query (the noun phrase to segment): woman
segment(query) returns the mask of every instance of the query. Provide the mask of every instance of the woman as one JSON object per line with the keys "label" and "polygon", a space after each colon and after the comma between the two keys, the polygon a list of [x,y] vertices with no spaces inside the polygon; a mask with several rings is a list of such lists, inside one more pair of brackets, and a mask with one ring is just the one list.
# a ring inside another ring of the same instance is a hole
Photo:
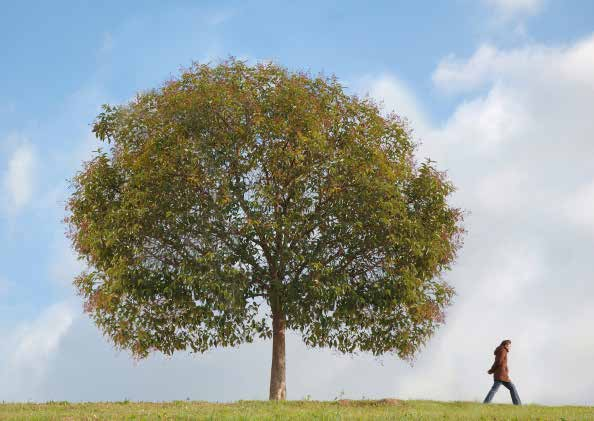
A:
{"label": "woman", "polygon": [[506,339],[502,341],[500,345],[494,350],[495,357],[495,361],[492,366],[488,371],[488,374],[493,374],[494,379],[494,383],[491,389],[485,398],[484,403],[489,403],[497,391],[500,385],[504,385],[510,392],[512,401],[514,405],[522,405],[516,389],[509,377],[509,370],[507,364],[507,355],[511,348],[511,340]]}

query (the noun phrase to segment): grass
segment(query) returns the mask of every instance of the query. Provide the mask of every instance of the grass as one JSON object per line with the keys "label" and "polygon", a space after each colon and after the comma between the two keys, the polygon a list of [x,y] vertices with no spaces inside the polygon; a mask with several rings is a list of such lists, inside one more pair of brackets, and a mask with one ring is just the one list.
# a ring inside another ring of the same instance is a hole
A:
{"label": "grass", "polygon": [[594,420],[594,407],[568,406],[553,407],[536,405],[525,405],[517,408],[512,405],[493,404],[487,405],[469,402],[403,401],[392,399],[385,399],[377,401],[370,400],[304,401],[270,402],[264,401],[240,401],[233,403],[214,403],[194,401],[178,401],[163,403],[129,402],[81,403],[57,402],[49,402],[41,404],[29,403],[8,403],[0,404],[0,420],[42,420],[49,419],[72,420],[112,420],[116,419],[135,420],[193,420],[197,419],[208,420],[395,420]]}

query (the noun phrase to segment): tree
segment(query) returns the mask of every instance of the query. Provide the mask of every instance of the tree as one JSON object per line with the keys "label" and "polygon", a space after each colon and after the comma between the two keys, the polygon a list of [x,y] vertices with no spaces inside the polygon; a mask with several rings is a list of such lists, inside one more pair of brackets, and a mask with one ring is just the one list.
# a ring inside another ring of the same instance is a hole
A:
{"label": "tree", "polygon": [[462,240],[462,211],[447,204],[454,187],[429,159],[419,164],[414,159],[415,144],[405,123],[394,114],[381,116],[379,106],[370,99],[347,95],[335,77],[313,76],[269,63],[250,66],[232,57],[214,66],[196,63],[159,88],[137,94],[131,102],[117,106],[104,105],[93,126],[93,132],[106,145],[70,180],[73,191],[67,206],[68,237],[88,268],[73,281],[85,304],[85,310],[115,346],[141,358],[156,350],[167,354],[187,349],[197,352],[272,337],[270,399],[285,399],[285,330],[299,331],[308,346],[333,348],[343,353],[368,352],[378,355],[389,353],[410,360],[440,324],[455,291],[440,277],[453,262]]}

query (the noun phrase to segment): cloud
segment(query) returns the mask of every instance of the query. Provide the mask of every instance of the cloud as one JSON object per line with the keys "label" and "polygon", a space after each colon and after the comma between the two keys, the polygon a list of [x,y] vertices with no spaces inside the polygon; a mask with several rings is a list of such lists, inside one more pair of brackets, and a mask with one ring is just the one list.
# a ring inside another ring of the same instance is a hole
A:
{"label": "cloud", "polygon": [[36,393],[36,389],[44,380],[48,369],[59,348],[60,342],[71,326],[75,318],[75,311],[72,302],[65,301],[54,304],[43,310],[33,321],[23,322],[12,330],[3,334],[3,341],[0,350],[0,373],[5,380],[0,388],[3,399],[8,400],[23,400],[29,398]]}
{"label": "cloud", "polygon": [[557,46],[531,45],[509,50],[501,50],[488,44],[480,46],[474,54],[468,59],[461,59],[453,55],[449,55],[439,63],[432,76],[433,81],[437,87],[447,92],[456,93],[469,93],[485,86],[501,81],[510,86],[518,88],[527,81],[528,92],[535,88],[544,88],[552,84],[551,88],[555,90],[562,88],[594,89],[592,77],[594,70],[594,34],[572,44]]}
{"label": "cloud", "polygon": [[5,170],[2,179],[2,187],[3,205],[9,213],[16,213],[28,204],[32,199],[34,190],[35,174],[37,163],[37,159],[35,147],[26,140],[22,139],[13,151],[7,162]]}
{"label": "cloud", "polygon": [[430,124],[425,112],[410,89],[399,79],[395,76],[390,74],[382,74],[378,76],[367,75],[360,78],[350,84],[355,91],[362,92],[363,95],[368,95],[382,102],[383,108],[386,112],[394,111],[401,117],[405,118],[414,123],[413,126],[416,131],[420,133],[425,133]]}
{"label": "cloud", "polygon": [[[562,57],[566,61],[568,52],[573,51],[575,47],[560,47],[554,48],[540,45],[526,46],[521,48],[509,50],[501,50],[489,44],[485,44],[480,46],[474,54],[468,59],[460,59],[453,55],[446,56],[438,65],[432,76],[434,84],[443,91],[451,93],[467,93],[472,92],[496,82],[501,79],[505,79],[507,83],[522,81],[527,77],[547,79],[555,72],[559,73],[560,65],[556,60]],[[573,58],[580,55],[572,53]]]}
{"label": "cloud", "polygon": [[467,146],[475,150],[489,153],[507,143],[513,142],[524,134],[531,123],[529,114],[525,107],[513,91],[504,86],[496,85],[484,96],[479,96],[465,101],[458,106],[443,128],[432,131],[431,137],[438,138],[441,144],[446,143],[450,146]]}
{"label": "cloud", "polygon": [[570,221],[574,223],[578,226],[585,229],[594,235],[594,179],[589,183],[577,188],[573,193],[568,196],[566,200],[561,206]]}
{"label": "cloud", "polygon": [[[493,157],[510,159],[523,158],[524,170],[533,175],[540,175],[555,185],[559,178],[553,177],[554,169],[550,167],[557,160],[565,158],[567,175],[578,181],[577,169],[584,165],[594,151],[590,136],[594,128],[594,119],[590,118],[589,110],[592,106],[594,62],[589,53],[594,47],[594,36],[590,36],[571,45],[553,47],[537,45],[508,50],[500,50],[490,47],[480,47],[469,59],[456,59],[450,56],[442,61],[433,74],[433,81],[439,89],[464,95],[463,100],[445,124],[434,131],[435,143],[454,144],[493,153]],[[575,160],[579,165],[569,164],[569,160]],[[532,178],[532,182],[538,182],[539,178]]]}
{"label": "cloud", "polygon": [[471,91],[482,85],[487,75],[493,70],[488,66],[494,62],[497,58],[498,50],[489,45],[482,45],[470,59],[466,60],[459,60],[455,56],[451,55],[440,62],[432,77],[434,82],[437,86],[445,91],[454,92],[463,91]]}
{"label": "cloud", "polygon": [[578,85],[590,90],[594,89],[594,77],[591,76],[594,72],[594,35],[591,36],[574,45],[561,50],[562,60],[558,63],[560,73],[570,81]]}
{"label": "cloud", "polygon": [[499,212],[503,213],[520,209],[524,206],[529,205],[525,200],[523,183],[527,176],[518,168],[505,168],[505,167],[491,174],[486,175],[476,184],[476,196],[482,208],[488,211]]}
{"label": "cloud", "polygon": [[[393,366],[400,377],[392,386],[397,396],[424,399],[482,400],[490,385],[486,370],[491,365],[493,348],[507,336],[515,342],[510,359],[511,374],[524,401],[551,404],[593,404],[587,390],[592,390],[594,374],[589,362],[594,343],[583,333],[594,316],[588,298],[594,294],[594,268],[589,251],[594,244],[594,183],[592,171],[594,120],[590,117],[594,104],[594,35],[572,43],[559,46],[531,45],[511,50],[482,45],[468,58],[445,57],[433,74],[434,85],[442,92],[456,93],[460,98],[451,115],[441,124],[432,124],[424,113],[420,119],[424,141],[419,153],[436,159],[439,167],[446,170],[458,189],[454,197],[455,205],[471,211],[465,222],[468,234],[458,262],[446,278],[456,288],[457,296],[448,313],[447,323],[430,342],[411,371]],[[386,74],[369,79],[368,87],[384,84],[375,94],[380,99],[384,93],[407,91],[399,82],[389,86]],[[419,103],[404,96],[388,101],[395,110]],[[559,393],[547,383],[547,378],[555,378],[563,391]],[[497,402],[509,402],[508,395],[500,392]]]}

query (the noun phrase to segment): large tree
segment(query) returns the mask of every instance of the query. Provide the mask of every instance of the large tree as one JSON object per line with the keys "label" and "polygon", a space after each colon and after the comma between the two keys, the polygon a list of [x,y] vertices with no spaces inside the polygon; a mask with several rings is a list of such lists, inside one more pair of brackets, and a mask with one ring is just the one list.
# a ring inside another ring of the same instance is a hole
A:
{"label": "large tree", "polygon": [[413,158],[416,145],[406,124],[394,114],[383,116],[374,100],[348,95],[334,77],[292,71],[271,63],[252,66],[231,57],[215,65],[195,64],[158,88],[140,93],[133,100],[120,106],[105,105],[92,129],[105,146],[71,179],[73,191],[68,204],[68,234],[79,256],[89,267],[73,281],[91,317],[116,346],[141,358],[156,350],[167,354],[187,349],[197,352],[272,337],[270,399],[285,399],[285,331],[289,329],[299,332],[308,346],[333,348],[343,353],[370,352],[376,355],[391,353],[410,360],[441,323],[454,291],[440,276],[451,266],[461,242],[462,211],[447,204],[454,185],[428,160],[419,163]]}

